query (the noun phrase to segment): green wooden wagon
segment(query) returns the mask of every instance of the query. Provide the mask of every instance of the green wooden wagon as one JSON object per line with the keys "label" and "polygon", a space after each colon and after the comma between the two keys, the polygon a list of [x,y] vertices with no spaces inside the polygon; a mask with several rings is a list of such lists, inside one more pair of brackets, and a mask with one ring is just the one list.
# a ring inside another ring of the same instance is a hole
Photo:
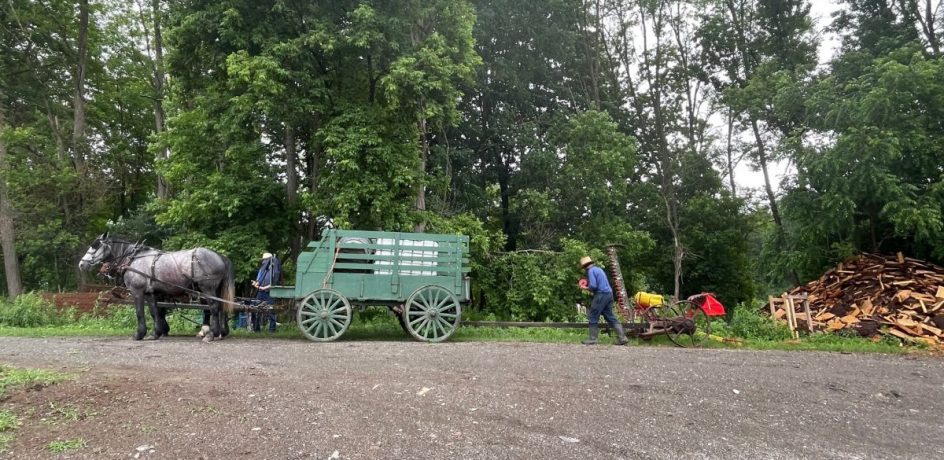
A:
{"label": "green wooden wagon", "polygon": [[467,236],[455,235],[326,229],[320,241],[312,241],[298,257],[295,286],[274,286],[271,291],[272,298],[292,299],[297,307],[297,323],[303,335],[312,341],[331,341],[340,337],[348,328],[352,319],[353,307],[387,306],[395,313],[402,328],[418,341],[440,342],[449,338],[460,325],[462,306],[470,300]]}

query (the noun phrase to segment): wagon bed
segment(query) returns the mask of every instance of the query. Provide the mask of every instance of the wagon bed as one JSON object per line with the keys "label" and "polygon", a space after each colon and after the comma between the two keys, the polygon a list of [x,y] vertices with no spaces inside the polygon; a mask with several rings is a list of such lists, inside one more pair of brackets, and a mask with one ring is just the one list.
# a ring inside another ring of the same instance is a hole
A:
{"label": "wagon bed", "polygon": [[387,306],[395,313],[403,329],[418,341],[443,342],[453,334],[460,324],[462,307],[470,300],[468,253],[469,238],[463,235],[370,231],[358,231],[327,229],[319,241],[312,241],[297,258],[295,286],[275,286],[270,290],[272,297],[292,300],[298,308],[297,317],[299,327],[304,336],[313,341],[330,341],[339,338],[350,325],[353,307]]}

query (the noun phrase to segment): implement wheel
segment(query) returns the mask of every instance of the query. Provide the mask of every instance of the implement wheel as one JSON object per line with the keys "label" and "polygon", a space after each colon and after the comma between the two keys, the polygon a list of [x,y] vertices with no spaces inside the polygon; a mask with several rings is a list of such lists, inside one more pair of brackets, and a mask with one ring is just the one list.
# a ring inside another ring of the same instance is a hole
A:
{"label": "implement wheel", "polygon": [[441,342],[447,340],[458,328],[461,318],[461,307],[456,296],[442,286],[428,285],[419,288],[410,296],[403,308],[401,323],[415,340],[430,342]]}
{"label": "implement wheel", "polygon": [[310,340],[321,342],[333,341],[340,337],[350,325],[352,317],[352,309],[348,300],[337,291],[329,289],[321,289],[314,292],[303,299],[299,306],[297,314],[297,323],[303,335]]}
{"label": "implement wheel", "polygon": [[679,315],[674,321],[668,333],[670,340],[677,345],[683,347],[697,347],[703,344],[710,334],[710,322],[709,318],[701,308],[689,301],[680,301],[672,306],[673,310]]}

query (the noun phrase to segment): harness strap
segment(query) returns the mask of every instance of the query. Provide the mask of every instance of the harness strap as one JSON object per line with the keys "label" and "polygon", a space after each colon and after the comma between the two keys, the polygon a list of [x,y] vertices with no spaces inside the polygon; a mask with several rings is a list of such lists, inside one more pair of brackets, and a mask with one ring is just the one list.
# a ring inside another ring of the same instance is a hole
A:
{"label": "harness strap", "polygon": [[202,292],[159,279],[153,276],[128,266],[127,270],[145,277],[149,279],[149,284],[152,279],[166,285],[180,289],[188,293],[194,294],[200,297],[232,305],[241,305],[240,303],[228,301],[224,299],[210,295],[205,294]]}
{"label": "harness strap", "polygon": [[[159,252],[154,258],[151,265],[150,270],[151,274],[148,277],[148,283],[147,290],[152,292],[152,280],[155,280],[156,278],[154,275],[155,267],[158,260],[163,254]],[[130,266],[127,268],[130,269]],[[159,282],[163,281],[158,280]]]}

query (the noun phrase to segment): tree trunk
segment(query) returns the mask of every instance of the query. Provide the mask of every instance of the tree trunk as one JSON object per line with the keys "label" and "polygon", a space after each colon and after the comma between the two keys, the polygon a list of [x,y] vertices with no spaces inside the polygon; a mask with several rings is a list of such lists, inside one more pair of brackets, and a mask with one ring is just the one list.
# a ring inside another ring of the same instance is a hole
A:
{"label": "tree trunk", "polygon": [[732,137],[734,117],[733,112],[729,110],[728,119],[727,141],[726,145],[728,177],[730,189],[733,197],[737,196],[736,192],[735,173],[734,171],[735,167],[732,151]]}
{"label": "tree trunk", "polygon": [[286,154],[286,200],[292,220],[292,231],[290,235],[290,258],[294,259],[300,252],[302,234],[299,217],[297,212],[298,200],[298,179],[295,134],[293,126],[286,124],[283,142]]}
{"label": "tree trunk", "polygon": [[509,169],[503,160],[501,154],[497,154],[496,165],[498,168],[498,178],[500,194],[500,198],[501,216],[503,231],[507,237],[506,241],[505,250],[510,252],[516,250],[517,246],[517,235],[511,220],[510,205],[510,187],[509,185],[510,173]]}
{"label": "tree trunk", "polygon": [[[307,157],[308,166],[307,164],[309,184],[309,189],[311,196],[317,196],[319,185],[319,176],[320,172],[319,167],[320,162],[323,152],[323,145],[315,139],[320,128],[320,117],[318,113],[313,116],[312,144]],[[316,228],[317,224],[316,220],[318,216],[314,215],[314,209],[308,209],[309,217],[307,229],[307,240],[314,240],[320,229]]]}
{"label": "tree trunk", "polygon": [[426,218],[425,214],[426,208],[425,192],[426,194],[425,180],[429,149],[429,143],[427,133],[427,120],[425,116],[425,104],[420,102],[420,114],[417,125],[420,135],[421,159],[418,170],[419,174],[419,183],[415,203],[415,209],[420,213],[420,219],[415,226],[414,231],[418,233],[425,232],[426,226]]}
{"label": "tree trunk", "polygon": [[778,232],[783,232],[783,226],[776,199],[776,197],[773,191],[768,170],[766,150],[762,137],[760,133],[757,121],[753,116],[749,114],[751,118],[751,124],[755,139],[757,150],[757,159],[758,163],[761,167],[763,173],[765,184],[765,189],[769,203],[770,208],[773,219],[778,228]]}
{"label": "tree trunk", "polygon": [[2,95],[0,93],[0,244],[2,251],[8,296],[12,299],[21,294],[23,290],[15,244],[15,229],[13,211],[8,197],[5,171],[7,167],[6,161],[6,144],[3,137],[6,128],[5,121],[4,106]]}
{"label": "tree trunk", "polygon": [[87,153],[85,101],[84,102],[85,83],[87,68],[88,42],[89,16],[89,7],[88,0],[79,0],[79,29],[74,86],[73,109],[74,113],[73,136],[73,160],[81,178],[84,174],[85,166],[85,157]]}
{"label": "tree trunk", "polygon": [[[160,0],[152,0],[152,16],[154,32],[154,50],[155,56],[153,65],[154,69],[153,81],[154,103],[155,131],[158,135],[166,129],[165,113],[163,106],[165,72],[164,74],[162,28],[162,19],[160,7]],[[157,178],[157,198],[163,200],[169,198],[171,193],[169,185],[164,177],[158,173]],[[169,150],[165,148],[158,153],[157,160],[166,160],[169,156]]]}

